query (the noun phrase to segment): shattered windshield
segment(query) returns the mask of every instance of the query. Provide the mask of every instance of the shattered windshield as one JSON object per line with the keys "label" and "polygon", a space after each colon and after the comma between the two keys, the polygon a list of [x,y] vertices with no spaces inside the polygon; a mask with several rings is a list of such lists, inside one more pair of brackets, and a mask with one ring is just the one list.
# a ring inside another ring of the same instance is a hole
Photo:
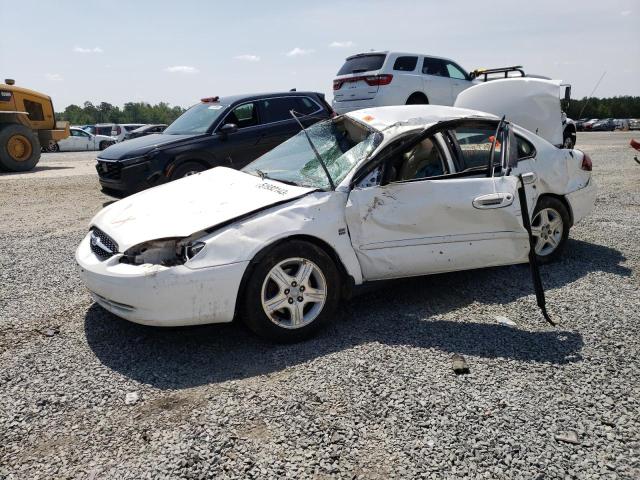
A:
{"label": "shattered windshield", "polygon": [[225,111],[226,106],[216,103],[207,102],[194,105],[174,121],[170,126],[165,129],[163,133],[172,135],[195,134],[205,133],[212,125],[215,120],[219,117],[221,113]]}
{"label": "shattered windshield", "polygon": [[[370,153],[380,142],[382,137],[348,117],[339,117],[318,123],[305,129],[327,167],[334,184],[339,184],[356,164]],[[321,165],[313,151],[305,135],[302,131],[242,169],[246,172],[288,183],[325,189],[330,189],[330,183]]]}

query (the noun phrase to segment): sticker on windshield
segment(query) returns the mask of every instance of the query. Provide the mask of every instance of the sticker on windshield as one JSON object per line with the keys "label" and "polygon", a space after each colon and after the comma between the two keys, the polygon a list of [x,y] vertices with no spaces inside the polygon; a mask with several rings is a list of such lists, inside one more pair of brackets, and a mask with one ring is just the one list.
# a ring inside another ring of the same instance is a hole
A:
{"label": "sticker on windshield", "polygon": [[363,119],[364,121],[369,122],[373,120],[374,120],[375,117],[374,117],[370,115],[367,115],[363,117]]}
{"label": "sticker on windshield", "polygon": [[208,109],[215,110],[221,109],[224,108],[220,105],[211,105],[213,106],[209,106]]}

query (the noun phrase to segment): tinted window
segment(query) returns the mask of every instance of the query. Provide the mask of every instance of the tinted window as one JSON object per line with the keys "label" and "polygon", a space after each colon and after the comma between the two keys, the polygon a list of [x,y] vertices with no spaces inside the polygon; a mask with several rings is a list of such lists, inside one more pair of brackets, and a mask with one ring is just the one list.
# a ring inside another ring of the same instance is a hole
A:
{"label": "tinted window", "polygon": [[279,98],[265,99],[260,102],[262,109],[261,113],[262,117],[262,123],[269,123],[287,120],[293,120],[290,111],[293,110],[300,113],[305,113],[299,111],[301,105],[296,97],[287,97],[285,98]]}
{"label": "tinted window", "polygon": [[422,73],[430,75],[448,77],[449,75],[444,63],[440,60],[431,58],[425,58],[423,64]]}
{"label": "tinted window", "polygon": [[37,102],[30,101],[25,99],[23,103],[24,103],[25,110],[29,113],[29,120],[34,121],[43,121],[44,119],[43,109],[41,104]]}
{"label": "tinted window", "polygon": [[295,111],[302,114],[307,115],[318,111],[321,107],[309,98],[307,97],[296,97],[295,102],[296,106]]}
{"label": "tinted window", "polygon": [[458,67],[454,64],[450,63],[447,63],[446,66],[449,78],[450,77],[456,79],[466,80],[467,78],[464,72]]}
{"label": "tinted window", "polygon": [[112,132],[112,127],[110,126],[106,127],[96,127],[96,134],[98,135],[102,135],[111,136]]}
{"label": "tinted window", "polygon": [[235,108],[226,118],[224,123],[231,123],[235,124],[240,128],[244,128],[257,125],[258,123],[256,108],[256,103],[246,103]]}
{"label": "tinted window", "polygon": [[338,71],[337,75],[341,75],[371,71],[380,69],[385,61],[386,55],[384,54],[373,54],[369,55],[364,55],[348,58],[342,68]]}
{"label": "tinted window", "polygon": [[413,56],[404,56],[402,57],[398,57],[395,62],[393,69],[399,71],[414,71],[417,64],[417,57]]}

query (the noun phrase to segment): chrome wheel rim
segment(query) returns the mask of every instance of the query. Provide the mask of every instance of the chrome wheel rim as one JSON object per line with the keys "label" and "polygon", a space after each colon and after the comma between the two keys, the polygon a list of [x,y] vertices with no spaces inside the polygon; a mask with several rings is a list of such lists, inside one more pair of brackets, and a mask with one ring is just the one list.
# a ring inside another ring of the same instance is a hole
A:
{"label": "chrome wheel rim", "polygon": [[327,296],[327,285],[325,277],[319,267],[308,259],[293,257],[281,261],[271,269],[264,279],[261,291],[261,301],[264,312],[273,323],[280,327],[290,329],[298,329],[310,324],[319,316],[323,309]]}
{"label": "chrome wheel rim", "polygon": [[544,208],[537,213],[533,218],[531,227],[533,235],[536,239],[535,251],[538,256],[545,256],[551,254],[556,250],[561,241],[563,233],[564,227],[561,215],[554,208]]}

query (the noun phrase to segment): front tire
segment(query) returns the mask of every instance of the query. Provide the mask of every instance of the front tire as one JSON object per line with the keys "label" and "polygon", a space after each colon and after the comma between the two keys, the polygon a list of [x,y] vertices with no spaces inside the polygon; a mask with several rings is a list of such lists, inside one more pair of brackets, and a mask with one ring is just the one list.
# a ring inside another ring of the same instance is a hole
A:
{"label": "front tire", "polygon": [[38,138],[34,132],[25,126],[16,124],[9,124],[0,129],[0,167],[11,172],[22,172],[32,170],[36,165],[40,159],[41,153],[41,146]]}
{"label": "front tire", "polygon": [[247,326],[256,334],[278,342],[292,342],[307,338],[332,319],[340,299],[341,279],[337,268],[331,257],[316,245],[304,241],[294,240],[277,245],[266,254],[255,266],[249,277],[245,288],[242,315]]}
{"label": "front tire", "polygon": [[543,264],[550,263],[558,260],[562,254],[564,249],[569,235],[570,223],[570,218],[569,213],[565,205],[557,198],[545,196],[541,198],[537,205],[533,215],[531,223],[532,233],[536,241],[535,250],[538,263]]}

